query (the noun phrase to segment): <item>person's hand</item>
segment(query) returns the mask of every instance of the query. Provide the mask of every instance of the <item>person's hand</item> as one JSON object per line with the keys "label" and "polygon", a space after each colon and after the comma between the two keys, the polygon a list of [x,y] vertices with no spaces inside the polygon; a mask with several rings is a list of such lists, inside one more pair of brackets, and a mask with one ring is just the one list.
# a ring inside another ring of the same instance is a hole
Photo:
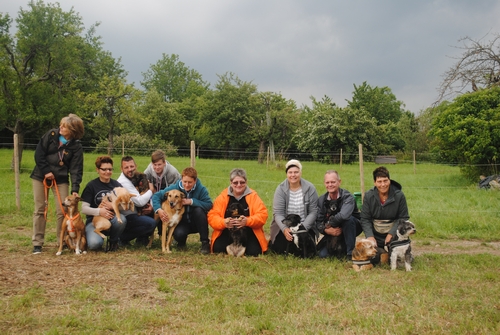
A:
{"label": "person's hand", "polygon": [[109,220],[113,218],[114,214],[114,212],[104,207],[101,207],[99,210],[99,216],[103,217]]}
{"label": "person's hand", "polygon": [[239,220],[240,226],[240,228],[246,226],[247,224],[247,217],[245,216],[240,216]]}
{"label": "person's hand", "polygon": [[386,245],[390,243],[392,239],[392,234],[387,234],[386,238],[385,239],[385,243]]}
{"label": "person's hand", "polygon": [[329,228],[325,228],[325,231],[324,229],[325,234],[333,236],[340,236],[342,233],[342,229],[340,227],[336,228],[328,227]]}
{"label": "person's hand", "polygon": [[149,189],[153,192],[151,193],[155,193],[155,187],[153,183],[149,182],[148,181],[149,185]]}
{"label": "person's hand", "polygon": [[193,199],[192,199],[184,198],[186,199],[182,199],[182,204],[185,205],[192,205],[193,203]]}
{"label": "person's hand", "polygon": [[79,196],[77,192],[72,192],[72,195],[76,197],[80,197]]}
{"label": "person's hand", "polygon": [[289,228],[285,228],[283,232],[283,233],[285,237],[288,241],[292,241],[293,239],[293,235],[292,235],[290,230]]}
{"label": "person's hand", "polygon": [[45,179],[50,180],[56,179],[55,178],[55,177],[52,172],[48,172],[50,173],[45,174]]}
{"label": "person's hand", "polygon": [[377,245],[376,241],[374,237],[368,237],[367,239],[371,241],[376,245]]}
{"label": "person's hand", "polygon": [[157,212],[157,213],[159,217],[162,222],[167,223],[169,222],[169,217],[168,215],[164,210],[160,209]]}
{"label": "person's hand", "polygon": [[142,215],[150,215],[152,213],[153,209],[151,205],[152,204],[146,203],[148,204],[144,205],[141,212],[142,212]]}

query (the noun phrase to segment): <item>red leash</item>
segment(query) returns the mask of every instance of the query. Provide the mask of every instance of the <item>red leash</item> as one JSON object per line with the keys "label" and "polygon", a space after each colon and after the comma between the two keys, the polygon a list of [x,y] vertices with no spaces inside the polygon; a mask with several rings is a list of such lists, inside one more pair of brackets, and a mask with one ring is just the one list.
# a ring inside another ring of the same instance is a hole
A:
{"label": "red leash", "polygon": [[58,201],[61,209],[64,214],[65,217],[70,223],[68,232],[74,232],[74,228],[73,221],[77,218],[79,217],[80,213],[77,213],[77,215],[73,217],[69,217],[63,207],[56,181],[55,179],[51,180],[51,183],[49,187],[48,182],[46,178],[43,180],[43,184],[45,188],[45,204],[44,217],[46,221],[47,219],[48,205],[49,201],[48,200],[49,190],[53,187],[54,187],[56,192],[57,198]]}

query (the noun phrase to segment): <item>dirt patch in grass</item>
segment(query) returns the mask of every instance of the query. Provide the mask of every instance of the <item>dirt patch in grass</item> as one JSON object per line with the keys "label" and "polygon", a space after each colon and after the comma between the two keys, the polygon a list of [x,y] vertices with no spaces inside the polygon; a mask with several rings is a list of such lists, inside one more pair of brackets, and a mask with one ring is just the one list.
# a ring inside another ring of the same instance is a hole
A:
{"label": "dirt patch in grass", "polygon": [[[203,256],[198,253],[199,246],[181,254],[174,250],[177,255],[163,255],[160,250],[130,249],[124,249],[115,253],[93,252],[78,256],[72,254],[66,249],[61,257],[55,255],[57,250],[55,244],[44,246],[42,255],[31,255],[31,249],[25,249],[8,250],[5,246],[0,249],[0,294],[4,296],[18,295],[35,286],[42,286],[46,295],[56,297],[67,290],[88,285],[92,287],[103,287],[99,292],[95,292],[100,298],[109,299],[132,300],[139,300],[143,303],[158,304],[164,303],[158,292],[157,278],[174,277],[181,273],[192,273],[196,275],[196,266],[193,262],[193,257],[204,258],[203,262],[212,261],[219,261],[217,255]],[[453,240],[413,241],[412,249],[416,256],[428,253],[449,254],[470,254],[489,253],[500,257],[500,242],[488,242]]]}

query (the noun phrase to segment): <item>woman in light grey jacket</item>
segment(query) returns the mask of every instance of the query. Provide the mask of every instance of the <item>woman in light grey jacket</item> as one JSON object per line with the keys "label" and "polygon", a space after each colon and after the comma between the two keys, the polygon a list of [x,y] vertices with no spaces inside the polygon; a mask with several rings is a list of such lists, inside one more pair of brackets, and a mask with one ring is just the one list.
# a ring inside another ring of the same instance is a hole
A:
{"label": "woman in light grey jacket", "polygon": [[298,256],[302,253],[295,246],[295,244],[290,243],[293,239],[290,229],[282,222],[288,214],[296,214],[300,216],[302,225],[312,236],[316,235],[315,223],[317,215],[317,207],[318,197],[316,189],[314,185],[301,177],[302,171],[302,164],[297,160],[290,160],[286,165],[287,179],[282,182],[276,189],[273,202],[273,220],[271,224],[270,231],[271,236],[269,248],[273,251],[279,254],[291,253]]}

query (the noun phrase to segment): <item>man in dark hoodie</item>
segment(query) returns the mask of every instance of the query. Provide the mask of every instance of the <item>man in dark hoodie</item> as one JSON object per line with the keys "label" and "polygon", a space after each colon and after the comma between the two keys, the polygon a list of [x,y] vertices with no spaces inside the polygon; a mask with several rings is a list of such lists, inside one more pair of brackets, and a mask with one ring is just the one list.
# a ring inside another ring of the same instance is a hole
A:
{"label": "man in dark hoodie", "polygon": [[402,191],[402,186],[395,181],[390,179],[389,171],[384,167],[378,167],[373,171],[374,187],[365,193],[361,213],[361,225],[366,238],[376,242],[380,254],[383,250],[384,246],[390,242],[392,236],[396,235],[397,226],[393,223],[398,219],[409,220],[409,214],[405,196]]}

